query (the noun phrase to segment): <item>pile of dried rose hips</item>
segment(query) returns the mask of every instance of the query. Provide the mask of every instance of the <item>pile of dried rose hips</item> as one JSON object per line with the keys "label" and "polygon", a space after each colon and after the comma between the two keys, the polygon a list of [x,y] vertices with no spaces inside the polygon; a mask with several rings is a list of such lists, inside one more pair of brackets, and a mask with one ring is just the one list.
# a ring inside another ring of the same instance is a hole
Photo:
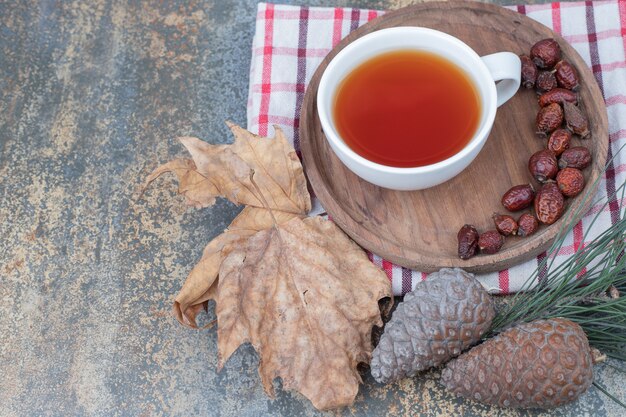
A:
{"label": "pile of dried rose hips", "polygon": [[528,166],[531,175],[542,185],[537,193],[531,184],[515,185],[504,194],[501,201],[504,208],[512,213],[528,208],[534,201],[534,214],[530,212],[523,213],[517,220],[507,214],[493,214],[495,229],[479,234],[474,226],[467,224],[462,227],[458,233],[458,256],[462,259],[468,259],[479,252],[492,255],[501,249],[505,240],[505,236],[516,235],[524,237],[534,234],[541,223],[549,225],[557,221],[563,214],[565,205],[565,197],[574,197],[583,190],[585,182],[582,170],[591,164],[591,155],[589,150],[582,146],[570,147],[572,134],[578,135],[582,140],[590,136],[588,119],[578,105],[579,76],[574,66],[561,58],[560,45],[553,39],[543,39],[531,47],[530,56],[521,55],[521,80],[524,87],[528,89],[534,88],[539,96],[538,101],[540,108],[536,118],[536,132],[539,137],[547,140],[546,148],[531,155]]}

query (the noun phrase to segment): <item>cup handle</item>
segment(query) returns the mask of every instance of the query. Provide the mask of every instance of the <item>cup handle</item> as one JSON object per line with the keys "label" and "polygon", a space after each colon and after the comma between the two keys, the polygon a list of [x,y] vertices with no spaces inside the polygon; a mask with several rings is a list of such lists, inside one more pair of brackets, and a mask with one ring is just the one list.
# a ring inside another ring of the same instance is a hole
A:
{"label": "cup handle", "polygon": [[521,62],[519,58],[516,54],[509,52],[500,52],[480,57],[487,67],[496,85],[497,97],[497,106],[499,107],[511,98],[516,93],[520,86],[521,70]]}

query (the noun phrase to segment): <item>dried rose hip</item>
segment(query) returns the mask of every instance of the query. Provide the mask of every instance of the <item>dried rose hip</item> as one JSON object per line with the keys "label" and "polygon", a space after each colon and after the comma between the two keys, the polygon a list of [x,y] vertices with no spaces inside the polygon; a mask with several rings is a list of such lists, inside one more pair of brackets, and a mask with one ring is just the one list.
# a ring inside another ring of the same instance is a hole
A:
{"label": "dried rose hip", "polygon": [[571,140],[571,134],[569,130],[563,129],[557,129],[550,135],[547,146],[547,149],[553,152],[557,156],[563,153],[567,148],[568,150]]}
{"label": "dried rose hip", "polygon": [[520,55],[521,65],[521,81],[523,86],[528,89],[533,88],[535,84],[537,77],[538,71],[536,66],[532,60],[526,55]]}
{"label": "dried rose hip", "polygon": [[584,177],[581,171],[575,168],[563,168],[558,174],[556,179],[559,188],[562,194],[568,197],[573,197],[579,194],[583,190],[585,183]]}
{"label": "dried rose hip", "polygon": [[550,104],[555,103],[561,103],[565,101],[570,102],[576,104],[578,100],[577,94],[572,91],[566,89],[560,88],[555,88],[550,91],[543,94],[539,97],[538,102],[540,107],[544,107]]}
{"label": "dried rose hip", "polygon": [[564,102],[564,116],[567,128],[574,133],[578,135],[583,139],[588,137],[590,133],[588,129],[588,122],[587,118],[580,109],[580,108],[573,104],[572,103]]}
{"label": "dried rose hip", "polygon": [[518,236],[525,237],[529,236],[535,233],[539,226],[537,219],[532,214],[528,213],[523,213],[518,220]]}
{"label": "dried rose hip", "polygon": [[579,89],[579,78],[577,70],[568,61],[562,60],[556,64],[555,69],[555,75],[559,86],[563,87],[563,88],[575,91]]}
{"label": "dried rose hip", "polygon": [[458,243],[458,255],[460,259],[466,260],[470,258],[476,254],[478,247],[479,234],[474,226],[467,224],[465,224],[459,231],[457,235]]}
{"label": "dried rose hip", "polygon": [[531,184],[524,184],[522,185],[517,185],[508,190],[503,196],[501,202],[505,209],[509,211],[517,211],[522,210],[531,205],[535,196],[535,191]]}
{"label": "dried rose hip", "polygon": [[492,254],[496,253],[500,250],[504,243],[505,239],[498,231],[494,230],[489,231],[485,232],[480,235],[478,243],[480,251],[485,254]]}
{"label": "dried rose hip", "polygon": [[536,82],[536,87],[539,93],[543,93],[548,92],[552,90],[557,87],[558,83],[556,78],[553,72],[549,71],[539,71]]}
{"label": "dried rose hip", "polygon": [[514,235],[517,233],[518,228],[518,224],[512,216],[508,215],[502,215],[494,213],[492,217],[497,231],[501,234],[505,236]]}
{"label": "dried rose hip", "polygon": [[544,149],[533,154],[529,160],[528,167],[531,174],[537,181],[543,183],[550,179],[553,179],[556,175],[558,171],[558,164],[554,153],[548,149]]}
{"label": "dried rose hip", "polygon": [[540,109],[536,118],[536,132],[541,137],[545,137],[553,131],[560,127],[563,121],[563,111],[561,107],[558,103],[552,103]]}
{"label": "dried rose hip", "polygon": [[553,67],[561,59],[561,52],[559,44],[553,39],[543,39],[532,46],[530,53],[530,57],[537,66],[542,69],[548,69]]}
{"label": "dried rose hip", "polygon": [[548,182],[537,193],[534,203],[535,212],[539,222],[549,225],[555,223],[562,215],[564,211],[564,198],[555,182]]}
{"label": "dried rose hip", "polygon": [[559,168],[563,169],[568,167],[580,169],[584,169],[590,165],[591,161],[591,156],[590,151],[585,147],[579,146],[577,147],[573,147],[566,150],[561,154],[559,161]]}

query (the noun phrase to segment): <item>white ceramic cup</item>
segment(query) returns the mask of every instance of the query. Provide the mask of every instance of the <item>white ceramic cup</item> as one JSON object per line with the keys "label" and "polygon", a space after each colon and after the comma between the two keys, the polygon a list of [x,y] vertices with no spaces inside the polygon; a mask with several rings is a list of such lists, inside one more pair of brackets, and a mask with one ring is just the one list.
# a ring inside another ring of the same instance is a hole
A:
{"label": "white ceramic cup", "polygon": [[[494,122],[497,108],[511,98],[519,88],[520,82],[521,64],[517,55],[510,52],[501,52],[481,57],[472,49],[460,40],[443,32],[421,27],[397,27],[377,31],[364,36],[349,44],[332,59],[324,72],[320,81],[317,98],[318,113],[324,133],[331,147],[340,160],[354,173],[365,180],[382,187],[399,190],[415,190],[428,188],[442,183],[459,174],[474,160],[486,141]],[[473,137],[463,149],[454,155],[440,162],[425,166],[406,168],[391,167],[373,162],[361,156],[351,149],[338,134],[333,117],[333,109],[336,92],[343,79],[362,63],[376,56],[391,51],[408,49],[418,50],[434,53],[454,63],[468,74],[479,92],[482,112],[479,125]]]}

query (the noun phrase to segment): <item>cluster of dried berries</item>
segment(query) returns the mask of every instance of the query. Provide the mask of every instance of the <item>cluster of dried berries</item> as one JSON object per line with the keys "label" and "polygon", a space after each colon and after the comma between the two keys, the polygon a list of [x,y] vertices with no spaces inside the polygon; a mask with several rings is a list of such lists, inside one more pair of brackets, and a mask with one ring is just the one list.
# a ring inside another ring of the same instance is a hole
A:
{"label": "cluster of dried berries", "polygon": [[565,212],[565,197],[574,197],[583,190],[585,182],[582,170],[591,164],[591,155],[588,149],[582,146],[570,147],[573,134],[585,140],[590,135],[588,119],[578,105],[579,76],[574,66],[562,58],[559,44],[553,39],[543,39],[531,47],[530,55],[521,55],[521,79],[523,87],[535,90],[539,96],[538,103],[540,108],[535,121],[535,128],[539,138],[547,138],[546,148],[537,152],[530,157],[528,165],[531,176],[542,185],[537,192],[531,184],[515,185],[504,194],[501,201],[504,208],[511,212],[517,212],[533,206],[534,212],[523,213],[517,220],[507,214],[494,213],[493,218],[495,229],[479,234],[475,227],[467,224],[462,227],[458,234],[458,254],[461,259],[468,259],[478,253],[491,254],[498,252],[503,247],[505,236],[517,235],[523,237],[533,235],[539,229],[539,222],[548,225],[555,223]]}
{"label": "cluster of dried berries", "polygon": [[539,96],[538,102],[540,107],[536,121],[536,132],[543,137],[547,137],[564,123],[571,132],[585,138],[589,136],[588,121],[581,109],[577,106],[578,102],[577,92],[580,88],[578,72],[572,64],[561,58],[561,50],[559,44],[553,39],[545,39],[538,42],[531,48],[530,56],[521,55],[522,69],[521,74],[523,86],[529,89],[535,88]]}

